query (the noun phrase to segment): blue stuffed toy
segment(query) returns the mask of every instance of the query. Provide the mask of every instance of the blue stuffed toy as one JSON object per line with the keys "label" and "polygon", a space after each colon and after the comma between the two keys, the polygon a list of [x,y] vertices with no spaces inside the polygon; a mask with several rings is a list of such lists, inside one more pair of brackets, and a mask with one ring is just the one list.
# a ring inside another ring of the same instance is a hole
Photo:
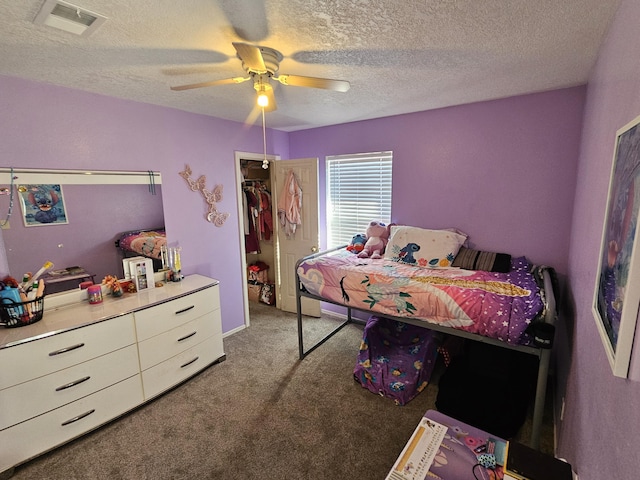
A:
{"label": "blue stuffed toy", "polygon": [[353,237],[350,243],[346,248],[349,251],[356,254],[362,251],[366,242],[366,236],[363,234],[357,234],[353,236]]}

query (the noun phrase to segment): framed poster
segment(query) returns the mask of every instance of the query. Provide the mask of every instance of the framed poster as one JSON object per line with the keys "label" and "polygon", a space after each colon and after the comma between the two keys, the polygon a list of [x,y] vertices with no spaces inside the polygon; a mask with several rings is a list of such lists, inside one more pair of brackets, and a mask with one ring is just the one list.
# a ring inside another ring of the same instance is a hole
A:
{"label": "framed poster", "polygon": [[614,376],[627,378],[640,301],[640,252],[638,252],[638,216],[640,204],[640,116],[617,131],[607,204],[600,249],[599,262],[592,309]]}
{"label": "framed poster", "polygon": [[61,184],[41,184],[33,185],[17,185],[25,228],[26,227],[61,224],[68,224],[68,221]]}

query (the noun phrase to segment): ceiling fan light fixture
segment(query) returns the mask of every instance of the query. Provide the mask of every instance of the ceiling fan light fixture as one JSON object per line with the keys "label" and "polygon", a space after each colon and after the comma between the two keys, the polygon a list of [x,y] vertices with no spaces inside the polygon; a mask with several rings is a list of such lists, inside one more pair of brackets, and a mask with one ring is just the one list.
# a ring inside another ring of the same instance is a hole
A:
{"label": "ceiling fan light fixture", "polygon": [[262,91],[258,93],[257,99],[257,103],[259,107],[263,108],[268,106],[269,104],[269,98],[267,94],[263,91]]}

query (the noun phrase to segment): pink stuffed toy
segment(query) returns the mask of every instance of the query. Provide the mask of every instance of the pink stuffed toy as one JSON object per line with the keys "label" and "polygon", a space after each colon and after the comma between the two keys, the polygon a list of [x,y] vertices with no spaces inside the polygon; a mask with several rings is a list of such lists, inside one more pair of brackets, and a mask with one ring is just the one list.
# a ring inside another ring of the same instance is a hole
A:
{"label": "pink stuffed toy", "polygon": [[366,234],[367,240],[362,251],[358,255],[359,258],[370,258],[374,259],[381,258],[390,235],[390,225],[388,226],[382,222],[372,221],[369,224],[366,230]]}

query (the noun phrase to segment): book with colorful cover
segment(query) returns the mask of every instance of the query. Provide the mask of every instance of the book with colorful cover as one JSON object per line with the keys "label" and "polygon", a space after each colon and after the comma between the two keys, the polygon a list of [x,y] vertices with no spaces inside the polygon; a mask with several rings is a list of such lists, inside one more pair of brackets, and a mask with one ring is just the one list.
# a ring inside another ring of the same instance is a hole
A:
{"label": "book with colorful cover", "polygon": [[386,478],[386,480],[422,480],[426,478],[430,468],[447,431],[448,427],[427,418],[423,417]]}

